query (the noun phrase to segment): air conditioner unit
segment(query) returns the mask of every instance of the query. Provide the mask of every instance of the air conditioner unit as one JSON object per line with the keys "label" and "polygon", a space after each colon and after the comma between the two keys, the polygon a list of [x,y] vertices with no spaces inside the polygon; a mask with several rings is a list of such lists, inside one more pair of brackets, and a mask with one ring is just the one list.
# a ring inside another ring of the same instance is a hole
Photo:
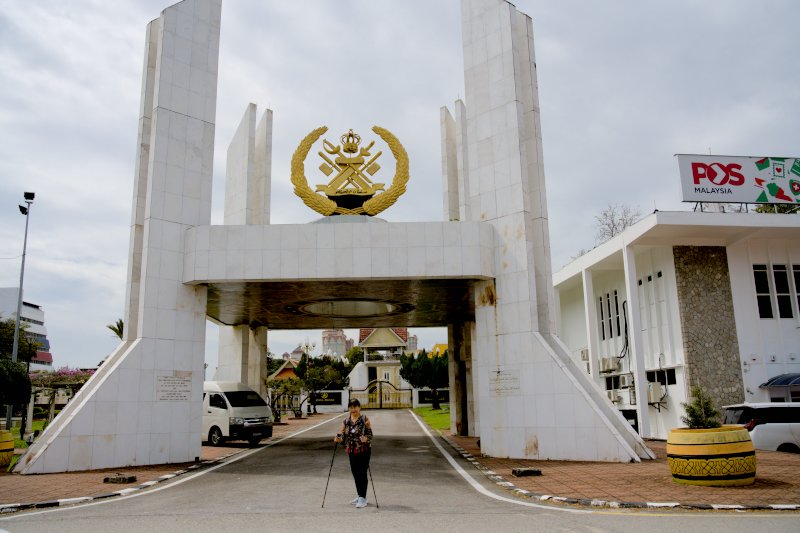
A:
{"label": "air conditioner unit", "polygon": [[630,374],[623,374],[619,376],[619,387],[622,388],[628,388],[632,386],[633,382],[633,376]]}
{"label": "air conditioner unit", "polygon": [[581,349],[580,352],[581,360],[584,361],[589,361],[589,353],[588,349]]}
{"label": "air conditioner unit", "polygon": [[615,357],[605,357],[600,359],[600,373],[608,373],[617,371],[619,367],[619,360]]}
{"label": "air conditioner unit", "polygon": [[663,385],[659,382],[649,382],[648,385],[648,403],[652,404],[661,402],[663,397],[665,396],[665,389]]}
{"label": "air conditioner unit", "polygon": [[614,389],[612,390],[607,390],[607,396],[609,400],[613,403],[619,403],[621,400],[618,390]]}

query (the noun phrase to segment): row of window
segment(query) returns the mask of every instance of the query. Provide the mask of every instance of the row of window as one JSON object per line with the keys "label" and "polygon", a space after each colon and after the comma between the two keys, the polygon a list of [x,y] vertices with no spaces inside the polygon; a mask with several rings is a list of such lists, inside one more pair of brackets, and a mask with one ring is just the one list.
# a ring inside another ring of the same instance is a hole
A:
{"label": "row of window", "polygon": [[[646,372],[646,378],[649,383],[658,382],[665,386],[676,384],[676,372],[674,368],[670,368],[672,369],[649,371]],[[614,376],[605,377],[606,385],[606,390],[621,389],[620,375],[616,375]]]}
{"label": "row of window", "polygon": [[771,265],[761,264],[753,264],[753,271],[759,317],[763,319],[770,319],[775,318],[775,309],[779,318],[794,318],[794,313],[792,300],[796,300],[799,310],[800,308],[800,265],[793,265],[790,270],[787,265],[775,264]]}
{"label": "row of window", "polygon": [[[599,298],[599,316],[601,340],[609,339],[620,335],[620,305],[617,290],[613,290],[613,308],[612,305],[612,297],[611,293],[606,293],[605,300],[603,294]],[[614,328],[615,324],[616,330]]]}
{"label": "row of window", "polygon": [[[598,316],[601,341],[622,335],[620,316],[620,305],[618,291],[614,289],[613,294],[609,292],[604,295],[601,294],[599,298],[599,309]],[[653,281],[653,275],[649,275],[645,278],[649,284]],[[638,279],[638,286],[643,286],[644,279]],[[658,270],[656,277],[661,278],[663,273]]]}
{"label": "row of window", "polygon": [[21,317],[20,321],[23,322],[27,322],[33,324],[40,325],[44,326],[44,322],[29,318],[25,317]]}

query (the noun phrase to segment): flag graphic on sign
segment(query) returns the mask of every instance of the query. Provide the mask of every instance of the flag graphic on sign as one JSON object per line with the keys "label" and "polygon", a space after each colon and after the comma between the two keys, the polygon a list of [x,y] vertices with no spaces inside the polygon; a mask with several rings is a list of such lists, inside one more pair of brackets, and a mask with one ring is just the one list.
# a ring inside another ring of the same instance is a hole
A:
{"label": "flag graphic on sign", "polygon": [[770,163],[770,162],[769,158],[762,158],[764,159],[756,160],[755,164],[759,171],[760,170],[764,170],[769,167]]}
{"label": "flag graphic on sign", "polygon": [[773,176],[778,177],[785,177],[785,159],[772,158],[772,170]]}
{"label": "flag graphic on sign", "polygon": [[800,176],[800,158],[796,158],[798,159],[795,159],[792,166],[790,170],[790,173],[795,175]]}
{"label": "flag graphic on sign", "polygon": [[796,196],[800,195],[800,181],[799,181],[792,179],[789,182],[790,189],[792,193]]}

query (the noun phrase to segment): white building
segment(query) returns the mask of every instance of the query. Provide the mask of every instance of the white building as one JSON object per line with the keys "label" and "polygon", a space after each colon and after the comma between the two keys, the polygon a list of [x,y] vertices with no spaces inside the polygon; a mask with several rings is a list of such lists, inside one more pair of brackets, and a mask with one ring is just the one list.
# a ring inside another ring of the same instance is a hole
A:
{"label": "white building", "polygon": [[[44,312],[41,306],[23,300],[20,319],[21,327],[25,327],[24,335],[40,344],[39,350],[31,361],[30,369],[34,371],[39,370],[53,370],[53,363],[45,322]],[[15,319],[18,300],[18,287],[13,287],[0,288],[0,320]]]}
{"label": "white building", "polygon": [[737,213],[656,212],[567,265],[553,276],[559,308],[559,333],[575,361],[582,364],[597,385],[644,437],[665,438],[671,428],[683,425],[680,420],[690,387],[698,384],[712,394],[718,406],[741,402],[800,401],[800,387],[761,387],[768,379],[800,370],[800,217],[793,215]]}

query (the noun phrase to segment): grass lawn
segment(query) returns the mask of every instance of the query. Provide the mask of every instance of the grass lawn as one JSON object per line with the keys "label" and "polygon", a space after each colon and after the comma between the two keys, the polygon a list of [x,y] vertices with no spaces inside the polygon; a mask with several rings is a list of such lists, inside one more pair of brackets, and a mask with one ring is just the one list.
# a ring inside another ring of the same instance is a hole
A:
{"label": "grass lawn", "polygon": [[[20,428],[14,426],[11,431],[14,439],[14,448],[27,448],[28,446],[20,437],[19,432]],[[35,431],[39,429],[40,433],[43,428],[45,421],[43,420],[33,420],[32,425],[32,430]]]}
{"label": "grass lawn", "polygon": [[450,429],[450,413],[448,405],[443,405],[441,409],[437,410],[434,410],[430,407],[420,407],[413,409],[414,413],[421,417],[430,427],[437,430],[446,431]]}

